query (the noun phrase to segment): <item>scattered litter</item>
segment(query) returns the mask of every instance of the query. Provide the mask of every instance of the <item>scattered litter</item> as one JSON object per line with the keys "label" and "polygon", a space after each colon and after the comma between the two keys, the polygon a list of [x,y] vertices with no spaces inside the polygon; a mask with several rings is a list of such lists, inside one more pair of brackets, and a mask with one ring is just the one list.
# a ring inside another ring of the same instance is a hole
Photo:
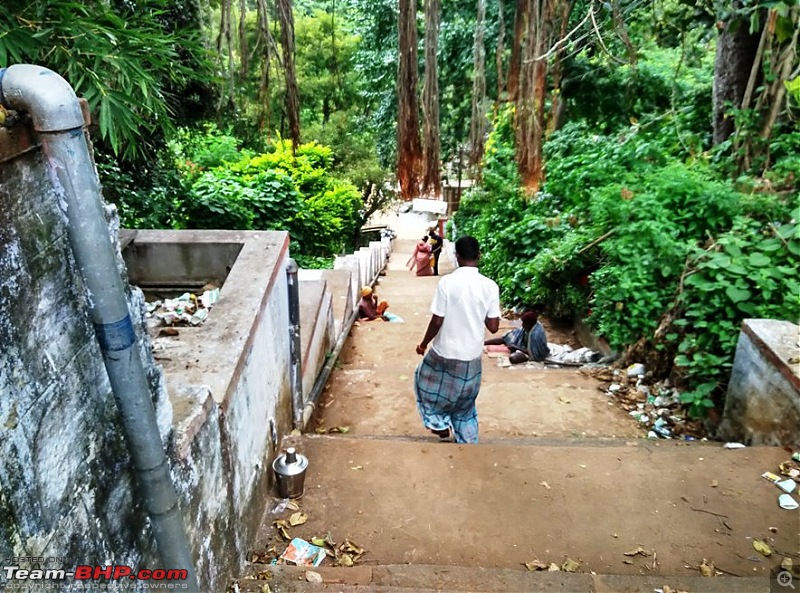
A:
{"label": "scattered litter", "polygon": [[704,558],[699,568],[701,575],[707,577],[713,577],[716,573],[715,568],[713,562],[709,562]]}
{"label": "scattered litter", "polygon": [[800,451],[796,452],[792,455],[792,460],[799,462],[800,462]]}
{"label": "scattered litter", "polygon": [[548,490],[552,489],[551,488],[549,484],[545,481],[542,481],[541,483],[540,481],[540,485],[544,487]]}
{"label": "scattered litter", "polygon": [[571,403],[569,399],[563,396],[559,396],[559,402],[566,404],[570,404]]}
{"label": "scattered litter", "polygon": [[523,563],[528,571],[543,571],[548,570],[548,565],[539,561],[538,558],[533,558],[535,559],[530,562]]}
{"label": "scattered litter", "polygon": [[786,570],[791,572],[793,568],[793,562],[792,558],[787,557],[783,557],[780,566],[783,570]]}
{"label": "scattered litter", "polygon": [[776,483],[776,485],[786,493],[792,493],[798,485],[794,480],[790,479],[786,479]]}
{"label": "scattered litter", "polygon": [[736,442],[728,442],[723,445],[723,448],[728,449],[739,449],[746,448],[746,445]]}
{"label": "scattered litter", "polygon": [[780,480],[779,476],[773,473],[769,472],[763,472],[762,477],[773,483],[777,484]]}
{"label": "scattered litter", "polygon": [[636,363],[629,366],[626,371],[628,377],[639,377],[645,375],[646,368],[644,364]]}
{"label": "scattered litter", "polygon": [[576,572],[580,566],[580,563],[568,557],[561,566],[561,570],[572,573]]}
{"label": "scattered litter", "polygon": [[300,566],[319,566],[326,556],[326,551],[322,548],[311,544],[300,538],[293,538],[286,549],[277,560],[275,564],[291,563]]}
{"label": "scattered litter", "polygon": [[649,557],[650,553],[645,550],[640,546],[636,548],[638,549],[628,552],[622,553],[626,556],[632,557],[635,556],[640,556]]}
{"label": "scattered litter", "polygon": [[548,568],[547,570],[550,572],[556,572],[560,571],[560,567],[555,563],[551,563]]}
{"label": "scattered litter", "polygon": [[619,391],[621,389],[621,385],[616,383],[612,383],[608,388],[607,390],[612,393]]}
{"label": "scattered litter", "polygon": [[306,514],[300,511],[298,511],[291,515],[289,522],[290,526],[296,526],[304,524],[307,522],[308,518]]}
{"label": "scattered litter", "polygon": [[758,540],[753,540],[752,544],[755,550],[764,556],[767,557],[771,556],[772,550],[769,545],[765,542]]}
{"label": "scattered litter", "polygon": [[359,471],[357,470],[362,470],[364,469],[363,466],[357,465],[358,466],[353,466],[349,469]]}
{"label": "scattered litter", "polygon": [[323,577],[318,573],[314,571],[305,571],[305,577],[306,581],[312,583],[323,583]]}
{"label": "scattered litter", "polygon": [[781,494],[778,499],[780,507],[787,510],[793,510],[799,508],[800,504],[796,501],[788,494]]}
{"label": "scattered litter", "polygon": [[146,303],[146,318],[156,318],[162,326],[187,325],[198,326],[206,320],[213,305],[219,300],[220,288],[213,287],[205,290],[199,297],[193,293],[186,292],[176,298],[159,300]]}

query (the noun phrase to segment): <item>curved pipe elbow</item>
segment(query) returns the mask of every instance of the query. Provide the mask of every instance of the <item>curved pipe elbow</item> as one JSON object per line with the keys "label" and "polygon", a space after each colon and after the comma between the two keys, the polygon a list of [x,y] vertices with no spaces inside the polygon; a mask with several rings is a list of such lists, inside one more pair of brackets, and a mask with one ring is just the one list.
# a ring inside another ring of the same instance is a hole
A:
{"label": "curved pipe elbow", "polygon": [[10,109],[30,113],[36,132],[59,132],[83,127],[84,120],[79,100],[70,84],[58,74],[46,68],[34,65],[18,64],[0,70],[0,104]]}

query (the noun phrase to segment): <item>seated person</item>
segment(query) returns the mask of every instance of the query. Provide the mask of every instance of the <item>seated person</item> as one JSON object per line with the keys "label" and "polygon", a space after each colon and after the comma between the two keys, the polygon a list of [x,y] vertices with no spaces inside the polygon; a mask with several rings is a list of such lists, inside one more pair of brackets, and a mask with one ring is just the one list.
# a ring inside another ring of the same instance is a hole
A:
{"label": "seated person", "polygon": [[385,312],[388,307],[387,301],[378,299],[372,288],[368,286],[364,286],[361,290],[361,298],[358,304],[358,308],[359,320],[364,321],[372,321],[377,319],[386,320]]}
{"label": "seated person", "polygon": [[527,311],[521,315],[522,327],[510,331],[500,338],[493,338],[485,341],[483,345],[504,345],[512,352],[508,359],[513,365],[529,361],[542,362],[549,354],[545,331],[538,319],[538,313],[531,311]]}

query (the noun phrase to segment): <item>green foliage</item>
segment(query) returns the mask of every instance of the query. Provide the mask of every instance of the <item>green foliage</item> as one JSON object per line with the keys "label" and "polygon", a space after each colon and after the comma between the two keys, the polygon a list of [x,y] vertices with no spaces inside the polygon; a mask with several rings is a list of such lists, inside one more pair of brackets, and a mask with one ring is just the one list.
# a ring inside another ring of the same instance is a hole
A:
{"label": "green foliage", "polygon": [[337,179],[331,175],[333,156],[330,148],[313,142],[299,146],[293,156],[291,141],[280,140],[272,146],[272,152],[253,155],[248,151],[236,152],[234,139],[221,133],[214,126],[206,126],[202,132],[181,132],[180,140],[171,144],[176,163],[192,163],[182,171],[191,188],[182,205],[183,218],[180,225],[187,228],[203,228],[289,230],[297,255],[308,259],[309,265],[318,266],[343,250],[353,239],[361,223],[359,210],[362,206],[360,193],[351,183]]}
{"label": "green foliage", "polygon": [[180,94],[194,85],[210,82],[209,67],[196,27],[174,27],[168,9],[172,3],[165,0],[141,0],[114,7],[105,2],[93,1],[84,3],[67,0],[38,0],[30,3],[13,0],[0,6],[0,67],[15,63],[36,63],[47,67],[60,74],[72,85],[78,95],[86,99],[99,126],[100,137],[113,151],[130,159],[155,151],[157,138],[173,130],[172,115],[182,100]]}
{"label": "green foliage", "polygon": [[682,333],[675,362],[686,383],[693,387],[681,395],[693,413],[698,414],[715,403],[715,397],[728,381],[741,323],[746,318],[782,319],[796,321],[800,316],[800,303],[797,292],[800,281],[800,239],[796,222],[800,217],[800,210],[795,210],[793,220],[766,225],[747,217],[738,217],[729,231],[720,234],[708,249],[694,248],[689,265],[691,271],[685,279],[686,290],[679,297],[678,302],[683,310],[683,317],[674,323]]}

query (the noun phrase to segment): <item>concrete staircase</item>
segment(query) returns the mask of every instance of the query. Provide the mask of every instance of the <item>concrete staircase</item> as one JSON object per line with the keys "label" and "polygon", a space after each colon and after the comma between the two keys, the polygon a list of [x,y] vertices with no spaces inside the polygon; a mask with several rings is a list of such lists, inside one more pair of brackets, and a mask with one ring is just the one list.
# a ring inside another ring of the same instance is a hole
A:
{"label": "concrete staircase", "polygon": [[[251,563],[238,581],[238,591],[285,593],[310,591],[373,592],[647,592],[763,592],[781,590],[770,577],[785,556],[799,564],[800,530],[797,512],[781,510],[776,503],[778,490],[759,476],[790,457],[783,449],[763,447],[726,451],[719,443],[646,440],[637,423],[603,394],[594,380],[572,369],[502,368],[491,358],[484,358],[484,382],[478,402],[481,437],[480,445],[440,443],[420,426],[413,395],[413,371],[420,358],[413,352],[425,329],[437,278],[417,278],[404,267],[414,242],[397,241],[386,273],[375,290],[406,323],[360,323],[353,329],[306,434],[288,438],[282,445],[298,447],[310,460],[304,496],[297,501],[300,511],[277,507],[282,501],[272,499]],[[351,567],[334,566],[330,557],[317,569],[263,563],[286,547],[272,523],[298,512],[305,514],[305,521],[286,529],[291,538],[330,537],[337,547],[348,541],[366,551]],[[534,571],[534,563],[567,567],[572,560],[575,572]],[[762,557],[752,546],[754,540],[766,541],[774,554]],[[714,564],[713,577],[701,576],[701,566]]]}

